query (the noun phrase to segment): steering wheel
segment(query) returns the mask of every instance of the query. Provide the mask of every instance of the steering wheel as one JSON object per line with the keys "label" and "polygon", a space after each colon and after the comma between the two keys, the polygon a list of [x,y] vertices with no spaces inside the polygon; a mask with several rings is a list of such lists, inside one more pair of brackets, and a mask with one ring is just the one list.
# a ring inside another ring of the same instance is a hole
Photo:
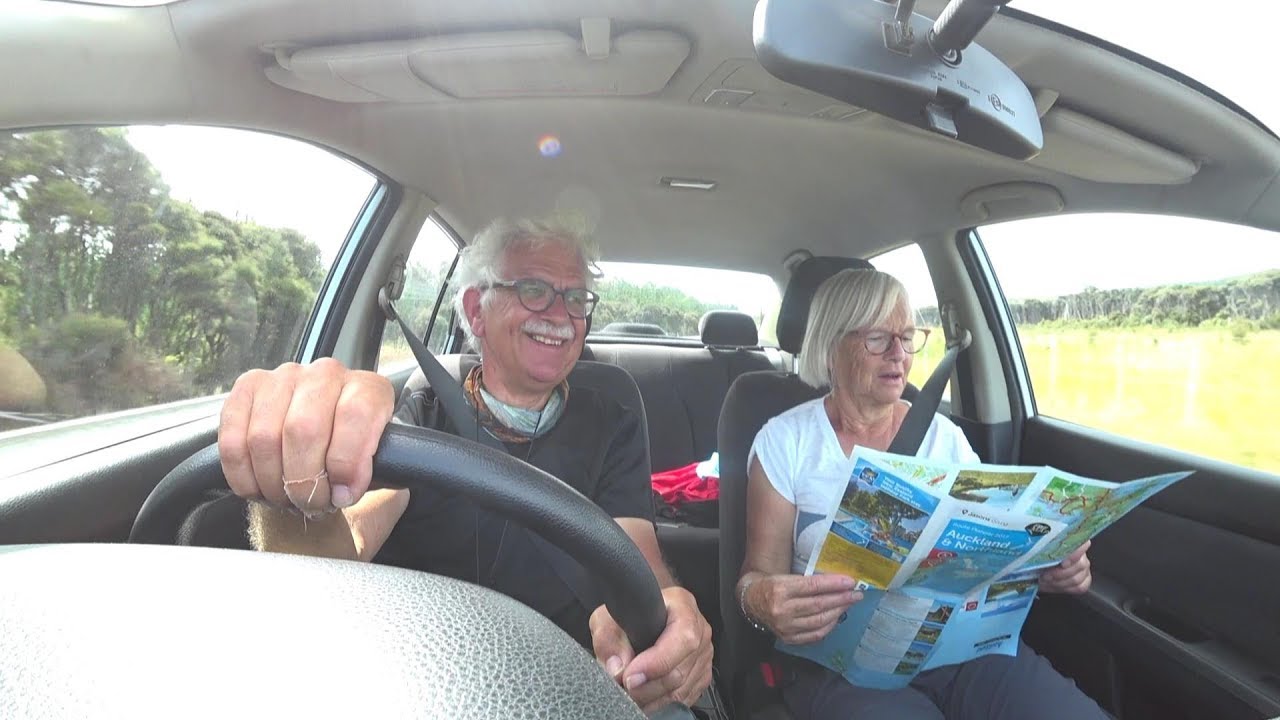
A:
{"label": "steering wheel", "polygon": [[[81,717],[87,711],[136,717],[171,716],[176,707],[199,716],[331,716],[350,712],[381,717],[643,717],[621,689],[580,646],[547,619],[510,598],[467,583],[397,568],[324,559],[218,549],[154,547],[135,543],[171,544],[184,518],[211,490],[226,488],[215,444],[198,452],[170,472],[145,501],[130,535],[131,545],[71,545],[0,548],[0,677],[18,681],[0,683],[0,716]],[[430,483],[511,518],[572,555],[599,581],[605,603],[638,652],[650,646],[665,626],[666,614],[660,591],[644,557],[610,516],[561,481],[525,463],[474,442],[429,429],[394,425],[386,429],[372,464],[378,479],[412,489]]]}

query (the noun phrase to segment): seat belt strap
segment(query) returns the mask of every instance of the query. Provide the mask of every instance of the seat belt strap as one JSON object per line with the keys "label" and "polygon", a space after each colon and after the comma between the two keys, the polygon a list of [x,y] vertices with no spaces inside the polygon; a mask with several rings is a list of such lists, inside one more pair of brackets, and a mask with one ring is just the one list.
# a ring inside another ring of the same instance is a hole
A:
{"label": "seat belt strap", "polygon": [[890,453],[915,456],[921,445],[940,403],[942,394],[950,378],[957,357],[971,342],[972,337],[970,331],[962,329],[958,339],[948,343],[947,350],[936,368],[918,394],[908,411],[898,431],[888,449]]}

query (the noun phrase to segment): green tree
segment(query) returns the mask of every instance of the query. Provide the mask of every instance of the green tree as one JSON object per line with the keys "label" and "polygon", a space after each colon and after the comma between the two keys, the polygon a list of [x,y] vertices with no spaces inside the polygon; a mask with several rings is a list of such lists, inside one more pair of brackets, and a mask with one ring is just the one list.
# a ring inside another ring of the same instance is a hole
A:
{"label": "green tree", "polygon": [[[154,166],[128,142],[122,129],[74,129],[0,135],[0,223],[13,244],[10,251],[0,250],[0,335],[20,344],[49,382],[59,409],[72,414],[124,407],[170,397],[175,387],[189,393],[217,391],[247,367],[273,365],[290,354],[325,272],[318,248],[298,232],[241,222],[173,200]],[[78,341],[92,344],[78,354],[72,350]]]}
{"label": "green tree", "polygon": [[0,248],[0,344],[11,343],[16,336],[20,326],[17,320],[16,314],[20,290],[20,268],[10,254]]}
{"label": "green tree", "polygon": [[40,372],[49,389],[49,410],[55,413],[78,416],[131,408],[189,397],[190,392],[180,372],[137,344],[123,320],[95,315],[73,314],[54,321],[32,333],[23,353]]}

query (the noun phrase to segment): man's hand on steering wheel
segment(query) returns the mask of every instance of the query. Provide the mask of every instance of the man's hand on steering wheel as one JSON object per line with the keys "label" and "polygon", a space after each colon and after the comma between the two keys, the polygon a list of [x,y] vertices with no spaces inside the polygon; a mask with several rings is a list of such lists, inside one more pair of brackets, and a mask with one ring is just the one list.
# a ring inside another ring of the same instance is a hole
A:
{"label": "man's hand on steering wheel", "polygon": [[272,371],[253,370],[239,377],[222,409],[218,438],[219,456],[228,485],[240,498],[264,500],[277,507],[295,507],[308,515],[348,507],[359,501],[371,483],[373,456],[394,409],[394,392],[390,381],[374,372],[349,370],[336,360],[324,358],[305,366],[289,362]]}
{"label": "man's hand on steering wheel", "polygon": [[653,647],[636,655],[623,631],[603,604],[592,615],[589,622],[595,654],[610,676],[616,679],[647,715],[675,701],[691,706],[711,683],[713,654],[711,628],[698,609],[694,596],[682,587],[672,586],[661,590],[667,610],[667,624]]}

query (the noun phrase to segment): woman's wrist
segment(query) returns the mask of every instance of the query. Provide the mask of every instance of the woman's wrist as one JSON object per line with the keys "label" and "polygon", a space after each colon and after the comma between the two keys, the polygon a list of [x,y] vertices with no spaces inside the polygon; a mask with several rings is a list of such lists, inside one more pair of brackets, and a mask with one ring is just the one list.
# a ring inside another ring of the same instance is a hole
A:
{"label": "woman's wrist", "polygon": [[753,627],[759,631],[767,633],[771,632],[767,624],[757,618],[756,614],[751,611],[748,601],[748,592],[754,584],[766,576],[762,573],[751,573],[744,577],[740,585],[738,595],[738,603],[740,612],[745,620]]}

